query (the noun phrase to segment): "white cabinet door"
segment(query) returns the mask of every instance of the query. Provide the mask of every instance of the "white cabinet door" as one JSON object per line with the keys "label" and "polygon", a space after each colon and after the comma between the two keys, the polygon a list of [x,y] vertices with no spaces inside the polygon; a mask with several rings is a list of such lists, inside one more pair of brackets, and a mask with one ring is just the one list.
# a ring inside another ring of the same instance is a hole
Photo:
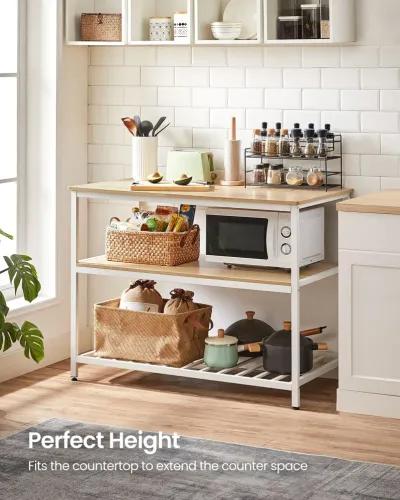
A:
{"label": "white cabinet door", "polygon": [[341,250],[339,254],[340,283],[339,288],[339,351],[340,389],[354,391],[400,396],[400,254]]}

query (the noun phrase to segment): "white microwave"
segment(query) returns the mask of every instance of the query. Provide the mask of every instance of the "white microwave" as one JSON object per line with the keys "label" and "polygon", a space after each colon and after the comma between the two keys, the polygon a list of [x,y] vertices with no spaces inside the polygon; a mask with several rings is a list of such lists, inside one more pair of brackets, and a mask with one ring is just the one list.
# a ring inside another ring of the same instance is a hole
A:
{"label": "white microwave", "polygon": [[[229,265],[241,265],[282,268],[291,269],[293,259],[292,248],[293,244],[290,213],[278,212],[236,210],[222,209],[208,209],[206,213],[206,257],[208,261],[219,262]],[[300,266],[305,266],[323,260],[325,256],[325,237],[324,233],[325,219],[324,207],[318,207],[305,210],[300,212],[300,257]]]}

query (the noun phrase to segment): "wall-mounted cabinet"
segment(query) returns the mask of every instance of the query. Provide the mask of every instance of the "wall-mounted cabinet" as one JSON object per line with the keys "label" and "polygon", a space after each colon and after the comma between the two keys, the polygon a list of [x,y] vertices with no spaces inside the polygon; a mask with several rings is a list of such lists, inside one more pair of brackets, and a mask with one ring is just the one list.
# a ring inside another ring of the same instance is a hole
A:
{"label": "wall-mounted cabinet", "polygon": [[354,0],[264,0],[264,44],[296,44],[301,45],[318,44],[346,43],[355,41],[355,7]]}
{"label": "wall-mounted cabinet", "polygon": [[145,45],[152,44],[159,45],[190,44],[192,40],[191,32],[192,18],[191,0],[128,0],[128,43],[135,45]]}
{"label": "wall-mounted cabinet", "polygon": [[[68,45],[190,45],[191,43],[203,45],[279,45],[338,44],[355,42],[355,0],[350,0],[65,0],[65,40]],[[121,41],[82,41],[80,23],[82,13],[105,14],[121,14]],[[173,32],[175,19],[177,31]]]}
{"label": "wall-mounted cabinet", "polygon": [[[65,40],[67,44],[72,45],[123,45],[127,42],[126,31],[126,0],[65,0],[64,12],[65,26]],[[81,14],[121,14],[121,39],[118,41],[92,41],[82,40],[81,33]]]}
{"label": "wall-mounted cabinet", "polygon": [[[195,43],[200,44],[213,44],[236,45],[257,44],[262,43],[262,0],[194,0],[195,19]],[[228,39],[225,37],[234,37],[234,39]],[[213,23],[219,23],[214,26]]]}

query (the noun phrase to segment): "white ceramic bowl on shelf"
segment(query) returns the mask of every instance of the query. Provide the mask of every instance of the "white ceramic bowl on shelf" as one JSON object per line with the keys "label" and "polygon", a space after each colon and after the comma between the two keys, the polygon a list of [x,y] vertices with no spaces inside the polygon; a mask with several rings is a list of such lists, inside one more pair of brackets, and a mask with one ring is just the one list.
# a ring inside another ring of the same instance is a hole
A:
{"label": "white ceramic bowl on shelf", "polygon": [[212,22],[211,25],[211,30],[213,35],[215,39],[220,40],[233,40],[239,38],[241,33],[242,27],[242,23],[236,23],[216,22]]}

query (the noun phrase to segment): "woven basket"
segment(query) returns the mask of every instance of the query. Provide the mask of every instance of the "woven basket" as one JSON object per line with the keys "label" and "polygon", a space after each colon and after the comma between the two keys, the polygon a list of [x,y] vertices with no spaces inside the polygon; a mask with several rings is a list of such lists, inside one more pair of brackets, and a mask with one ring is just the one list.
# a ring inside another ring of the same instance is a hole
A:
{"label": "woven basket", "polygon": [[211,323],[212,306],[197,304],[198,309],[184,313],[173,315],[160,313],[140,312],[119,309],[119,298],[95,305],[94,318],[95,355],[101,357],[181,367],[196,360],[203,358],[205,343]]}
{"label": "woven basket", "polygon": [[199,260],[200,250],[200,239],[199,234],[200,230],[199,226],[194,225],[190,231],[182,233],[142,232],[125,232],[116,230],[108,226],[106,232],[106,258],[110,261],[140,264],[144,264],[166,266],[177,266],[186,263]]}
{"label": "woven basket", "polygon": [[91,14],[85,13],[81,15],[80,28],[82,41],[122,41],[122,14],[104,14],[100,13],[96,14]]}

